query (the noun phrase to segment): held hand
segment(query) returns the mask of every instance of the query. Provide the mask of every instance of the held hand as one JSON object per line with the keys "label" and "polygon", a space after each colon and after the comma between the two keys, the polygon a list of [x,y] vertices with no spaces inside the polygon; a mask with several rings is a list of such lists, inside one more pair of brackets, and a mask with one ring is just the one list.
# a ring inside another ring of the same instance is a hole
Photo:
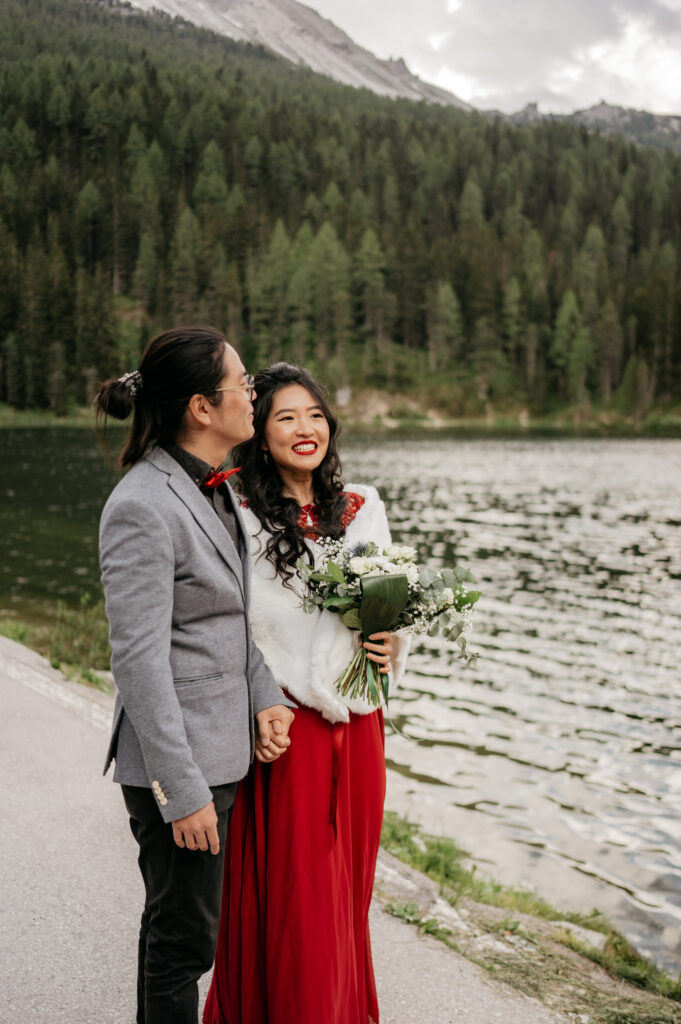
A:
{"label": "held hand", "polygon": [[368,653],[368,659],[379,664],[380,672],[385,674],[391,671],[397,645],[395,637],[393,633],[386,631],[371,634],[370,639],[362,644]]}
{"label": "held hand", "polygon": [[274,761],[283,754],[290,745],[289,729],[294,717],[292,711],[284,705],[277,705],[260,711],[256,716],[257,729],[255,745],[255,756],[257,760],[265,763]]}
{"label": "held hand", "polygon": [[173,837],[176,844],[183,849],[205,851],[210,849],[211,854],[218,855],[220,848],[220,844],[217,829],[218,818],[212,801],[199,810],[185,817],[172,822]]}

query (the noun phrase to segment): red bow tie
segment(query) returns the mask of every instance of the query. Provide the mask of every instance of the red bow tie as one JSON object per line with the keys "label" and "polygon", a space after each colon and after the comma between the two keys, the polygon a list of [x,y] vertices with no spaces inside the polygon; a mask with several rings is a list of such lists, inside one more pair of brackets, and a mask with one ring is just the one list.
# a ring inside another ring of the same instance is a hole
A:
{"label": "red bow tie", "polygon": [[200,485],[200,489],[209,488],[216,488],[225,481],[232,475],[240,471],[241,466],[227,471],[219,471],[211,470],[202,481]]}

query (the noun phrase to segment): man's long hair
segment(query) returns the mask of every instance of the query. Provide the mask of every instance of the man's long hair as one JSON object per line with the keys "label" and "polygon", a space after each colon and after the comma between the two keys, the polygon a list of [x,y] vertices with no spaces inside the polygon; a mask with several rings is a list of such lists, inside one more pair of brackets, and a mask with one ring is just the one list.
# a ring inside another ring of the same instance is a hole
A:
{"label": "man's long hair", "polygon": [[[203,394],[211,404],[219,406],[223,396],[217,392],[224,374],[224,355],[228,342],[224,335],[214,328],[189,326],[172,329],[157,336],[149,342],[142,357],[138,370],[119,378],[113,378],[103,383],[94,401],[98,421],[109,416],[123,420],[133,413],[132,427],[119,461],[121,466],[133,465],[140,460],[149,446],[155,442],[163,443],[174,442],[180,430],[184,413],[193,394]],[[125,380],[134,376],[137,380],[133,390]]]}

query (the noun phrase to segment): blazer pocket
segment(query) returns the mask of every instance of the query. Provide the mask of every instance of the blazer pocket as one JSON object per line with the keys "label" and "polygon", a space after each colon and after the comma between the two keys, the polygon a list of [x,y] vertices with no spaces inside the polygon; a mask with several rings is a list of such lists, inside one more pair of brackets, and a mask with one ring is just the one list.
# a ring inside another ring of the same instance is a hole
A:
{"label": "blazer pocket", "polygon": [[212,673],[198,675],[174,677],[174,684],[183,688],[204,684],[208,684],[214,680],[221,681],[225,676],[225,672],[210,672]]}

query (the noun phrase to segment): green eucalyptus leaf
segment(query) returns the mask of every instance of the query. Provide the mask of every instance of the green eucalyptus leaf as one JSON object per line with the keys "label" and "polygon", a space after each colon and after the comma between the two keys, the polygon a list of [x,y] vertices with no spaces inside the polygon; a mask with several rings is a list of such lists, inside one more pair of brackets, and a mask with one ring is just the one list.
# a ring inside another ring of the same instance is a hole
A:
{"label": "green eucalyptus leaf", "polygon": [[460,622],[452,622],[443,627],[442,633],[445,638],[449,640],[458,640],[464,628],[464,623]]}
{"label": "green eucalyptus leaf", "polygon": [[323,582],[331,583],[335,582],[334,578],[330,575],[328,573],[324,573],[320,571],[315,572],[311,573],[309,578],[316,581]]}
{"label": "green eucalyptus leaf", "polygon": [[427,588],[431,586],[436,577],[432,571],[426,567],[422,567],[419,571],[418,578],[419,583],[422,587]]}
{"label": "green eucalyptus leaf", "polygon": [[359,611],[354,607],[342,614],[342,621],[346,628],[360,630],[362,627]]}
{"label": "green eucalyptus leaf", "polygon": [[333,582],[343,584],[346,582],[345,577],[340,567],[334,561],[329,561],[327,568],[327,573],[329,577]]}
{"label": "green eucalyptus leaf", "polygon": [[296,569],[301,579],[306,583],[309,579],[312,571],[309,562],[305,559],[301,557],[296,561]]}
{"label": "green eucalyptus leaf", "polygon": [[358,607],[355,599],[351,597],[332,595],[324,599],[323,603],[324,607],[329,608],[335,611],[339,611],[343,612],[353,607]]}
{"label": "green eucalyptus leaf", "polygon": [[479,600],[481,596],[481,592],[475,591],[470,591],[461,599],[461,605],[464,606],[469,607],[475,604]]}

